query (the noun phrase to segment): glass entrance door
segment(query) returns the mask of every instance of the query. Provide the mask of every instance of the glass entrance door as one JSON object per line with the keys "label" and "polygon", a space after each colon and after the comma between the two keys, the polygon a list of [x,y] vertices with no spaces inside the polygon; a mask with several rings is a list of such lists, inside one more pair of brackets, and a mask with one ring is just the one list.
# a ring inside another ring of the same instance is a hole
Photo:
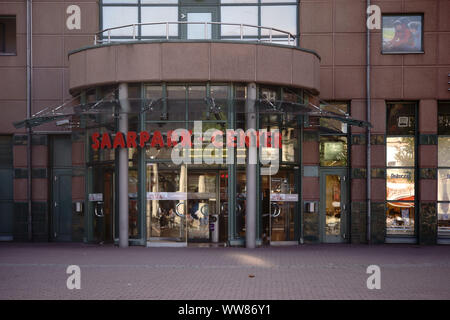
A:
{"label": "glass entrance door", "polygon": [[209,242],[213,240],[218,243],[218,239],[213,239],[214,232],[216,232],[216,224],[218,217],[218,196],[218,174],[214,172],[210,173],[200,172],[189,172],[188,179],[188,210],[187,214],[188,236],[188,242]]}
{"label": "glass entrance door", "polygon": [[321,172],[320,179],[320,185],[321,189],[320,194],[320,221],[322,242],[331,243],[336,243],[345,242],[347,237],[347,169],[326,169]]}
{"label": "glass entrance door", "polygon": [[114,205],[115,201],[114,192],[114,166],[98,166],[93,169],[93,191],[89,195],[89,202],[92,207],[93,217],[93,225],[94,241],[98,243],[110,243],[114,241],[113,229],[114,223]]}
{"label": "glass entrance door", "polygon": [[295,175],[293,171],[280,171],[275,176],[262,176],[262,183],[263,203],[262,207],[263,213],[263,241],[270,244],[297,243],[295,240],[295,222],[296,204],[298,201],[298,195],[295,190]]}
{"label": "glass entrance door", "polygon": [[149,163],[147,166],[147,184],[146,188],[147,192],[147,235],[150,242],[176,243],[179,245],[185,245],[187,240],[186,218],[187,214],[187,168],[185,165],[179,166],[168,164]]}
{"label": "glass entrance door", "polygon": [[219,32],[219,26],[217,25],[205,24],[208,22],[218,22],[218,9],[215,7],[180,7],[180,21],[193,22],[195,23],[180,24],[181,32],[180,32],[182,39],[194,40],[203,39],[217,39]]}
{"label": "glass entrance door", "polygon": [[227,209],[227,186],[221,181],[220,176],[227,173],[214,170],[201,171],[196,169],[188,170],[188,166],[184,165],[178,166],[168,163],[147,163],[147,183],[146,187],[147,197],[147,203],[146,207],[147,215],[146,226],[147,224],[148,246],[156,245],[171,244],[175,246],[187,245],[187,242],[215,243],[227,241],[227,217],[223,216]]}

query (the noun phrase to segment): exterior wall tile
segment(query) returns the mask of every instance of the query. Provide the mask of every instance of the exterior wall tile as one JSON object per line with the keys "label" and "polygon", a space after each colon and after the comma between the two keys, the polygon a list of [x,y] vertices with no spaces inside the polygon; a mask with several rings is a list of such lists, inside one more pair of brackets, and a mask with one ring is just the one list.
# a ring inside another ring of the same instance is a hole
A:
{"label": "exterior wall tile", "polygon": [[302,33],[320,33],[331,32],[333,28],[332,22],[333,20],[332,5],[332,1],[329,0],[325,1],[315,1],[311,2],[301,1],[300,4],[300,29]]}
{"label": "exterior wall tile", "polygon": [[432,245],[436,244],[437,238],[437,221],[436,202],[420,202],[420,219],[419,236],[419,240],[420,244],[425,245]]}

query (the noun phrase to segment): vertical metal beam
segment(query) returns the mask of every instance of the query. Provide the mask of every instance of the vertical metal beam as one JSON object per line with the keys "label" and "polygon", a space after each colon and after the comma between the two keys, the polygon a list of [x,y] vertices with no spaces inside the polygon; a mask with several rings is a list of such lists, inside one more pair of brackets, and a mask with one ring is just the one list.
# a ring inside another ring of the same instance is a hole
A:
{"label": "vertical metal beam", "polygon": [[[371,130],[369,125],[367,128],[367,138],[366,167],[367,165],[366,172],[367,176],[366,180],[367,184],[366,186],[367,200],[367,214],[366,229],[367,241],[370,245],[371,241]],[[371,93],[370,74],[371,70],[370,55],[371,46],[370,45],[370,29],[366,27],[366,119],[369,124],[371,120]],[[371,5],[371,1],[367,0],[366,9]],[[367,12],[367,20],[371,14],[368,13]]]}
{"label": "vertical metal beam", "polygon": [[[257,143],[256,134],[254,138],[250,136],[250,143],[248,148],[248,152],[246,174],[247,178],[246,183],[246,222],[245,220],[246,228],[246,248],[256,248],[256,225],[257,207],[256,205],[257,199]],[[256,98],[256,83],[249,83],[247,86],[247,95],[245,107],[247,118],[247,130],[254,129],[256,132],[256,110],[255,106]]]}
{"label": "vertical metal beam", "polygon": [[[32,0],[27,0],[27,65],[26,69],[27,83],[27,109],[26,111],[27,119],[31,119],[32,101]],[[30,126],[27,129],[27,166],[28,170],[27,179],[27,190],[28,212],[28,217],[27,222],[28,228],[28,240],[32,242],[32,173],[32,130]]]}
{"label": "vertical metal beam", "polygon": [[[122,249],[128,247],[129,243],[129,214],[128,191],[128,176],[129,172],[128,155],[128,148],[120,148],[118,152],[119,153],[118,162],[118,187],[119,217],[119,245]],[[119,112],[118,129],[126,136],[128,129],[128,113],[130,109],[128,98],[128,84],[122,82],[119,86],[119,99],[121,107]]]}

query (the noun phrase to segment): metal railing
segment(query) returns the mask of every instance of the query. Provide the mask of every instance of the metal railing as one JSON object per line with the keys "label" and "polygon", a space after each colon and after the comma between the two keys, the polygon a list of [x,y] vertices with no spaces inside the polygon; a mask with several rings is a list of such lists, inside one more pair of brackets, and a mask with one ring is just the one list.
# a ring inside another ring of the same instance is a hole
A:
{"label": "metal railing", "polygon": [[[140,23],[124,25],[105,29],[95,34],[94,45],[106,43],[111,43],[112,37],[112,31],[129,28],[132,28],[131,40],[141,39],[142,38],[138,35],[139,27],[161,25],[165,26],[165,35],[165,39],[174,38],[173,36],[170,36],[169,27],[171,25],[204,25],[204,39],[223,40],[230,39],[228,40],[233,40],[233,38],[223,38],[219,36],[217,39],[208,36],[210,30],[207,26],[211,25],[211,29],[213,25],[222,26],[228,26],[239,27],[240,40],[244,40],[244,37],[258,38],[258,34],[260,39],[255,41],[260,41],[267,38],[269,43],[272,43],[273,39],[280,40],[286,40],[287,38],[288,45],[295,44],[296,36],[287,31],[282,30],[275,28],[245,24],[232,23],[214,22],[198,22],[176,21],[174,22],[162,22]],[[258,29],[257,35],[253,34],[244,35],[244,28]],[[261,30],[266,30],[268,33],[268,39],[265,34],[263,39]],[[118,36],[118,38],[129,37],[131,36]],[[164,34],[163,36],[158,36],[158,39],[164,38]],[[179,35],[176,39],[182,39]],[[202,40],[197,38],[191,40]]]}

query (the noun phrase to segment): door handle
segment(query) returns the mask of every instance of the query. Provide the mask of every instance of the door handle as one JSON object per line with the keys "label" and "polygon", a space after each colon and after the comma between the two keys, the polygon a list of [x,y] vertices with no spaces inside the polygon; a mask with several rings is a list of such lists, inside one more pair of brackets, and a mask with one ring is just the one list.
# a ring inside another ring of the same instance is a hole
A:
{"label": "door handle", "polygon": [[178,210],[178,209],[180,205],[184,205],[184,204],[183,202],[179,202],[176,206],[175,212],[177,216],[182,217],[184,217],[184,214],[181,214]]}
{"label": "door handle", "polygon": [[274,207],[273,213],[270,215],[275,218],[279,216],[281,213],[281,209],[277,203],[273,203],[270,205]]}

